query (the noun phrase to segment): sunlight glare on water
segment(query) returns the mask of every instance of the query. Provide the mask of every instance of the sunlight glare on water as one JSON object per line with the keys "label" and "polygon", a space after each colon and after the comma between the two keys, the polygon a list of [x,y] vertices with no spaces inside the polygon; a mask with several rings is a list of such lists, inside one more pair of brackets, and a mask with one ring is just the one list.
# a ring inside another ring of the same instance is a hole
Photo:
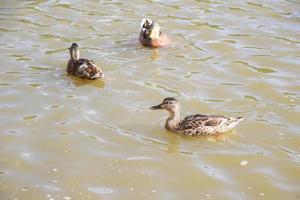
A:
{"label": "sunlight glare on water", "polygon": [[[61,1],[6,1],[0,3],[1,60],[0,77],[0,147],[0,199],[34,200],[39,199],[163,199],[300,199],[300,3],[296,0],[270,0],[152,1]],[[182,116],[195,113],[220,114],[231,116],[244,116],[245,120],[234,130],[221,137],[183,137],[167,132],[164,128],[166,113],[159,111],[150,111],[149,107],[159,103],[168,96],[176,97],[182,105]],[[66,65],[69,58],[68,48],[72,42],[79,43],[82,57],[90,58],[101,65],[107,78],[103,81],[84,81],[66,74]],[[138,43],[140,21],[144,16],[157,20],[170,36],[173,42],[169,47],[160,49],[147,49]]]}

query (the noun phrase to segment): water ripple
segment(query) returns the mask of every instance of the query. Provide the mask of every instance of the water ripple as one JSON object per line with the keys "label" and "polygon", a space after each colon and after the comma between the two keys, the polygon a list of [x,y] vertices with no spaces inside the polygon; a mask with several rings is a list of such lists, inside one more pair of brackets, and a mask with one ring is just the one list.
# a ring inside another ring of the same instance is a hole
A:
{"label": "water ripple", "polygon": [[[129,2],[116,0],[110,1],[6,1],[1,4],[0,12],[1,52],[0,87],[2,95],[0,99],[1,142],[1,198],[6,199],[96,199],[100,198],[121,199],[190,199],[194,197],[212,199],[242,199],[277,198],[294,199],[298,196],[300,152],[299,147],[299,115],[300,109],[299,66],[299,2],[290,0],[278,1],[239,1],[197,0],[188,2],[175,0],[159,1],[152,0]],[[244,116],[245,120],[233,131],[222,136],[193,138],[176,135],[165,130],[166,112],[150,112],[148,107],[157,103],[167,96],[176,96],[182,105],[182,116],[195,113],[220,114],[232,116]],[[103,81],[86,81],[66,74],[66,63],[69,57],[67,49],[72,42],[78,42],[83,56],[102,64],[104,72],[109,77]],[[140,21],[145,17],[156,19],[167,32],[173,42],[169,47],[153,50],[141,46],[138,41]]]}

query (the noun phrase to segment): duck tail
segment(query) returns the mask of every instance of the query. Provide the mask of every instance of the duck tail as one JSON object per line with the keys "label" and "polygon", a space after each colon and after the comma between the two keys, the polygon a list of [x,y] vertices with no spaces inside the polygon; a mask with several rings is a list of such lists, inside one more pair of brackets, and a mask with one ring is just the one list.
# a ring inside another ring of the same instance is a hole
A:
{"label": "duck tail", "polygon": [[91,77],[91,79],[95,80],[98,79],[103,79],[104,78],[104,74],[101,72],[97,72],[96,74]]}
{"label": "duck tail", "polygon": [[245,119],[242,117],[235,117],[237,118],[232,118],[229,120],[228,127],[233,128],[239,123]]}
{"label": "duck tail", "polygon": [[238,123],[244,120],[244,117],[237,117],[236,120],[237,124]]}

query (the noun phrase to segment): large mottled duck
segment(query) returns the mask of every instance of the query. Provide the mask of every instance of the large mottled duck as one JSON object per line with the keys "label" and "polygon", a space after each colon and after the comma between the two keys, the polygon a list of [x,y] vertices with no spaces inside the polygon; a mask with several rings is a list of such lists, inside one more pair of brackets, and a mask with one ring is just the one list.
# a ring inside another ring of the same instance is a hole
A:
{"label": "large mottled duck", "polygon": [[71,74],[72,75],[77,76],[83,79],[94,80],[100,79],[104,78],[104,75],[102,71],[99,66],[96,65],[92,60],[84,58],[80,58],[79,47],[76,43],[73,43],[70,48],[68,48],[70,51],[70,58],[68,62],[67,69],[67,73]]}
{"label": "large mottled duck", "polygon": [[162,103],[156,106],[149,107],[153,110],[163,109],[169,112],[169,116],[165,124],[165,128],[170,131],[181,134],[181,135],[196,136],[215,135],[215,134],[227,132],[234,128],[234,127],[245,118],[241,117],[230,117],[219,115],[205,115],[201,114],[189,115],[182,119],[180,117],[180,111],[181,107],[179,103],[175,98],[170,97],[164,99]]}

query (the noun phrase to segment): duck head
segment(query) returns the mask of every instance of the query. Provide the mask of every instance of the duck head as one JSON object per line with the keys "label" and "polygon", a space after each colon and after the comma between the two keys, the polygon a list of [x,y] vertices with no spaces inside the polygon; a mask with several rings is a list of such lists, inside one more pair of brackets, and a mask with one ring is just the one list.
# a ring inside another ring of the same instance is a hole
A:
{"label": "duck head", "polygon": [[150,107],[151,110],[166,110],[170,113],[172,114],[179,113],[181,108],[179,103],[176,99],[172,97],[167,97],[169,98],[166,98],[158,105]]}
{"label": "duck head", "polygon": [[75,60],[79,60],[80,55],[79,51],[79,47],[78,44],[74,43],[72,43],[71,47],[68,48],[70,52],[70,55],[71,59]]}

